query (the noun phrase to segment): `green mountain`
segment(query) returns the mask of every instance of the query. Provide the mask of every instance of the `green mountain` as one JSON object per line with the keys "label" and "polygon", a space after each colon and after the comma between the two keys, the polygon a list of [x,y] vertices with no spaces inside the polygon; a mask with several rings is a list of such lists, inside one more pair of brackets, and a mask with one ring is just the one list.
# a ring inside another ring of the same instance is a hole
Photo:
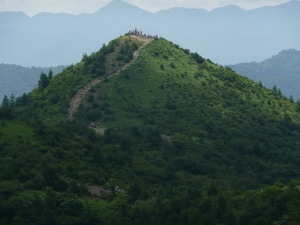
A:
{"label": "green mountain", "polygon": [[16,98],[20,96],[24,93],[28,93],[32,91],[38,85],[38,81],[41,73],[49,73],[50,69],[52,71],[53,75],[55,75],[63,70],[67,66],[47,67],[30,67],[32,68],[9,64],[0,64],[0,98],[2,99],[5,95],[9,96],[13,93]]}
{"label": "green mountain", "polygon": [[243,75],[255,81],[260,81],[268,88],[272,88],[274,85],[280,89],[284,95],[288,97],[292,95],[294,99],[300,99],[300,93],[299,89],[297,85],[300,81],[300,51],[293,49],[283,50],[278,54],[274,56],[259,63],[254,62],[250,63],[241,63],[229,66],[233,69],[238,73]]}
{"label": "green mountain", "polygon": [[39,78],[39,86],[32,92],[14,100],[4,98],[0,110],[0,224],[227,224],[298,224],[300,220],[298,215],[300,199],[299,192],[300,103],[295,103],[286,98],[276,89],[270,90],[251,80],[237,74],[231,68],[223,68],[204,58],[162,38],[149,38],[125,35],[114,40],[89,56],[84,55],[80,63],[70,66],[54,77],[45,74]]}

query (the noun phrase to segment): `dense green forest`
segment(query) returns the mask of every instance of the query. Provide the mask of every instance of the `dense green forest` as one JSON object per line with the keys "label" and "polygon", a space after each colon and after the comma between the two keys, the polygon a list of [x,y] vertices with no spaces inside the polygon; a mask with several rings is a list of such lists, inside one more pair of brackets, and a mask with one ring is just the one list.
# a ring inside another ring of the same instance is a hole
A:
{"label": "dense green forest", "polygon": [[[209,60],[162,38],[154,39],[140,50],[138,58],[132,62],[134,52],[143,44],[142,40],[122,35],[89,56],[84,55],[81,62],[67,68],[56,76],[41,73],[38,87],[31,92],[15,99],[3,98],[0,111],[0,224],[201,224],[238,225],[299,224],[300,196],[299,188],[300,154],[300,103],[284,97],[278,89],[267,89],[258,83],[237,74],[231,68],[218,66]],[[82,100],[73,120],[67,120],[69,103],[73,96],[88,83],[99,78],[103,80],[91,88]],[[92,194],[90,187],[96,187],[102,190],[102,194]],[[105,130],[104,135],[97,134],[97,128]],[[126,69],[122,69],[128,62],[132,63]],[[116,76],[109,76],[121,70]],[[91,123],[98,127],[92,128]]]}
{"label": "dense green forest", "polygon": [[295,100],[300,99],[300,92],[297,84],[300,82],[300,73],[299,75],[300,67],[300,50],[290,49],[288,50],[283,50],[278,54],[274,56],[259,63],[255,62],[247,63],[241,63],[229,66],[233,69],[238,73],[258,82],[261,81],[263,85],[270,89],[275,86],[281,90],[284,95],[288,97],[292,96]]}
{"label": "dense green forest", "polygon": [[38,85],[38,81],[41,73],[47,73],[51,70],[54,76],[58,73],[62,71],[67,66],[45,67],[26,67],[10,64],[0,64],[0,96],[1,100],[6,94],[9,98],[12,93],[16,97],[20,96],[24,93],[28,93],[32,91]]}

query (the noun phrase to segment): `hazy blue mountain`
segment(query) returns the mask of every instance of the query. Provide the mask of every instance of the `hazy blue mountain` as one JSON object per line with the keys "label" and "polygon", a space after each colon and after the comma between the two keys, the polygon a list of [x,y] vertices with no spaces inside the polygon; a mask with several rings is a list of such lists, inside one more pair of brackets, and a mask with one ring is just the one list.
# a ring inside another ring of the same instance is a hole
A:
{"label": "hazy blue mountain", "polygon": [[296,99],[300,99],[300,91],[299,87],[300,79],[300,51],[294,49],[284,50],[278,54],[274,56],[259,63],[258,62],[244,63],[230,65],[235,71],[255,81],[261,81],[264,86],[271,88],[275,85],[278,88],[280,88],[282,93],[288,97],[292,95],[296,101]]}
{"label": "hazy blue mountain", "polygon": [[47,74],[51,69],[54,75],[62,71],[66,66],[48,67],[40,68],[42,67],[31,67],[31,68],[8,64],[0,64],[0,96],[1,102],[4,95],[11,96],[9,95],[13,94],[17,97],[22,95],[23,93],[27,93],[32,91],[38,85],[38,81],[41,73],[43,72]]}
{"label": "hazy blue mountain", "polygon": [[78,62],[84,53],[91,53],[113,38],[127,32],[131,29],[138,28],[147,33],[159,35],[179,44],[183,47],[199,52],[203,56],[221,64],[230,64],[253,61],[260,61],[285,49],[300,49],[300,28],[299,24],[300,18],[300,1],[294,0],[283,4],[250,10],[245,10],[233,5],[223,7],[210,11],[199,9],[174,8],[153,13],[148,12],[137,7],[121,1],[113,1],[93,14],[87,14],[73,15],[62,13],[55,14],[51,13],[41,13],[30,17],[21,12],[0,12],[0,62],[30,66],[44,66],[65,65]]}

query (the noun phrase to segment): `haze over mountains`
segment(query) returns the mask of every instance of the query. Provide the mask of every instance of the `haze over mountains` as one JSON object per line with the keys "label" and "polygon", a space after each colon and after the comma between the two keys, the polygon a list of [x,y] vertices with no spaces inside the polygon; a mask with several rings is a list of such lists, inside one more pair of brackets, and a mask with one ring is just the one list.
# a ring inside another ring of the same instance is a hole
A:
{"label": "haze over mountains", "polygon": [[45,73],[48,74],[50,70],[53,72],[53,76],[62,71],[66,66],[48,67],[40,68],[42,67],[31,67],[31,68],[14,65],[4,64],[0,64],[0,99],[3,99],[4,95],[10,96],[13,93],[15,97],[19,97],[24,93],[30,92],[37,87],[38,83],[41,73]]}
{"label": "haze over mountains", "polygon": [[277,6],[260,8],[248,11],[232,5],[216,9],[210,12],[202,9],[193,9],[175,8],[160,11],[156,13],[151,13],[121,1],[113,1],[95,13],[78,15],[43,13],[30,17],[21,12],[0,12],[0,62],[16,64],[26,66],[47,66],[66,65],[80,61],[81,57],[84,53],[90,54],[112,39],[136,27],[144,31],[164,37],[186,48],[196,51],[202,56],[220,64],[232,64],[241,62],[260,61],[285,49],[293,48],[300,49],[300,28],[299,24],[300,18],[300,2],[295,0]]}
{"label": "haze over mountains", "polygon": [[280,89],[283,94],[288,98],[291,94],[295,100],[300,99],[300,92],[298,84],[300,83],[300,51],[293,49],[284,50],[276,55],[269,58],[261,62],[241,63],[229,66],[232,68],[238,73],[258,82],[261,81],[263,85],[270,89],[275,86]]}

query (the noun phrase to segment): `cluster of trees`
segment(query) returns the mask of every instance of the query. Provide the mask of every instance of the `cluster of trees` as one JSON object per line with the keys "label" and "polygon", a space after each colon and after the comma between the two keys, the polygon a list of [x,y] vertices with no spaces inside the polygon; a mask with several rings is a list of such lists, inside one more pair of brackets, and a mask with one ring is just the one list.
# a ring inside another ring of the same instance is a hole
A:
{"label": "cluster of trees", "polygon": [[38,82],[38,84],[39,88],[43,89],[47,87],[50,83],[50,82],[53,77],[53,73],[51,69],[48,74],[48,75],[42,72],[40,76],[40,78]]}
{"label": "cluster of trees", "polygon": [[211,225],[215,224],[234,225],[248,225],[299,224],[300,220],[299,213],[300,193],[296,185],[299,185],[299,181],[292,181],[287,187],[279,183],[257,191],[233,190],[223,190],[213,183],[206,187],[201,189],[185,185],[178,187],[160,187],[152,191],[151,198],[145,198],[143,187],[136,183],[132,185],[128,192],[111,195],[104,195],[95,201],[88,195],[84,199],[73,194],[56,192],[49,188],[41,192],[26,192],[6,198],[2,197],[0,205],[0,220],[2,225],[17,224],[56,224],[60,225],[71,224],[103,224],[107,225],[120,224],[147,224],[151,225],[170,224],[188,224]]}
{"label": "cluster of trees", "polygon": [[15,113],[14,113],[13,109],[22,107],[27,106],[29,105],[30,101],[30,94],[28,94],[24,93],[21,97],[17,97],[17,99],[14,94],[11,94],[10,97],[7,97],[7,95],[4,95],[0,108],[0,118],[4,118],[9,119],[13,117],[14,117]]}
{"label": "cluster of trees", "polygon": [[128,41],[129,40],[125,40],[124,44],[121,47],[117,55],[117,58],[115,59],[123,61],[126,63],[130,62],[130,61],[133,57],[133,52],[138,49],[138,47],[137,43]]}
{"label": "cluster of trees", "polygon": [[96,213],[96,211],[91,209],[88,203],[79,198],[74,194],[68,194],[62,195],[61,193],[53,191],[51,188],[47,188],[44,192],[35,192],[31,193],[27,192],[16,195],[6,199],[1,198],[0,209],[0,220],[2,225],[17,224],[41,224],[45,225],[52,224],[98,224],[102,222],[100,217]]}

